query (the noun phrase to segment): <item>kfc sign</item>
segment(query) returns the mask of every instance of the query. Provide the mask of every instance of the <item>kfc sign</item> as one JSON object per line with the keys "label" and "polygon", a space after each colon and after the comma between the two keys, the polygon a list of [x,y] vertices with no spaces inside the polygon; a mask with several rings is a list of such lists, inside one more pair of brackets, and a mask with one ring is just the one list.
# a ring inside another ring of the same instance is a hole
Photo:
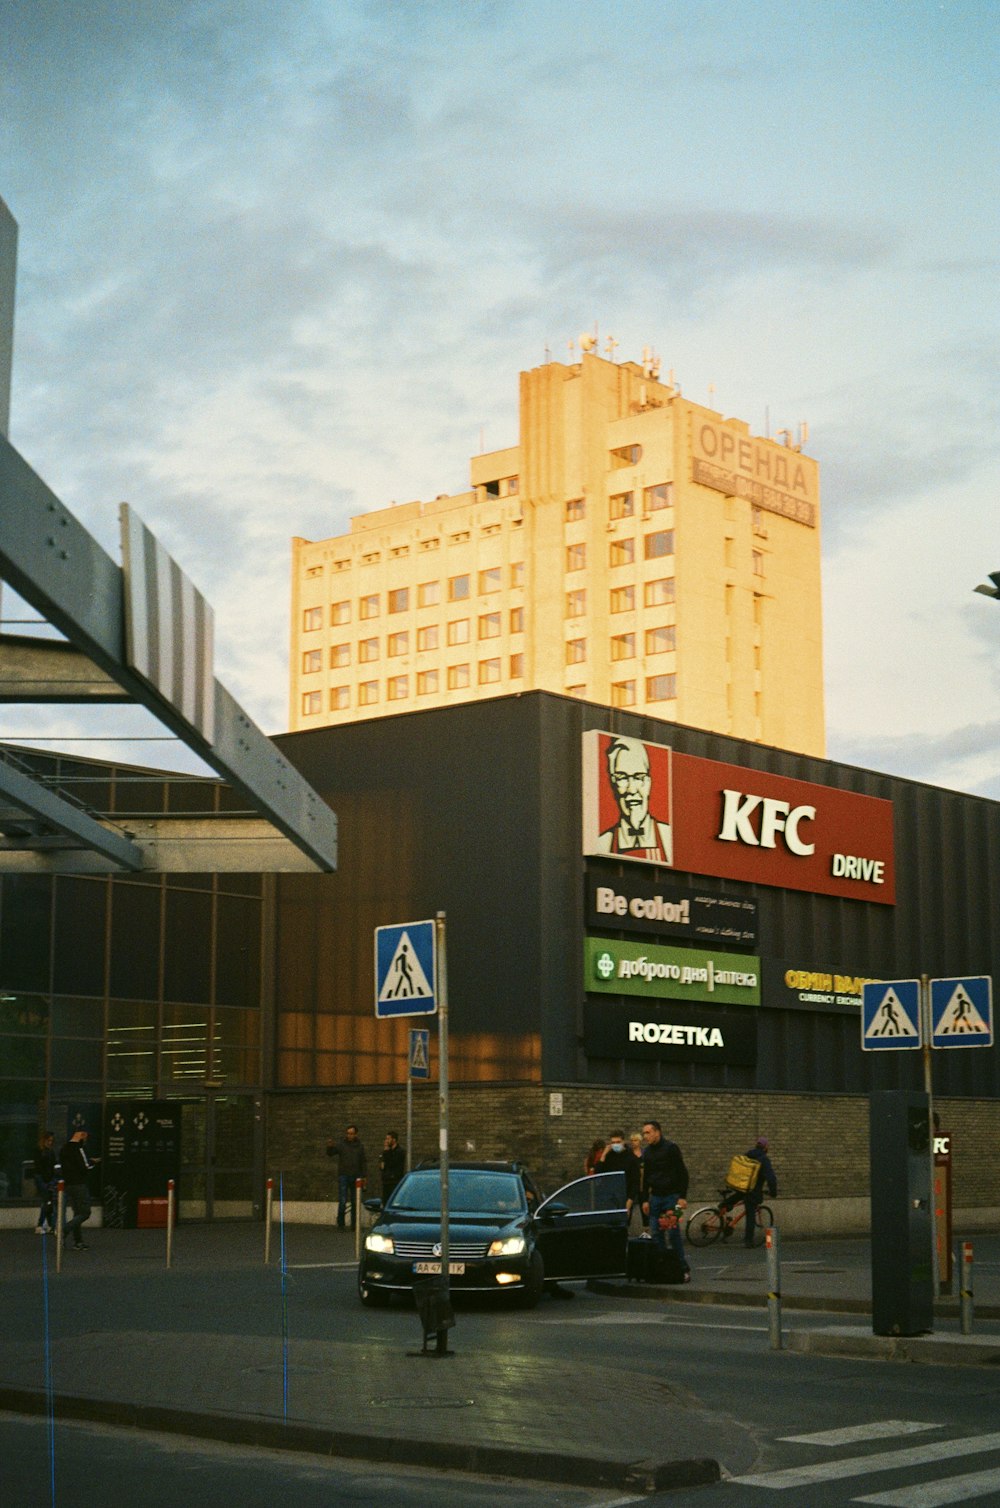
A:
{"label": "kfc sign", "polygon": [[687,872],[894,905],[894,833],[891,801],[683,754],[661,746],[603,732],[584,734],[584,853],[656,864]]}

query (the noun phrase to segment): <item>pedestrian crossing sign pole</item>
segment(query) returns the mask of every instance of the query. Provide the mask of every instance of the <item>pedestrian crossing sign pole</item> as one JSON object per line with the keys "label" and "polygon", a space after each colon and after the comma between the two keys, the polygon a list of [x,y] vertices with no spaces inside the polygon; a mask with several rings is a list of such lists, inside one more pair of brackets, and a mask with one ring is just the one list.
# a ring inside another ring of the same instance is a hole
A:
{"label": "pedestrian crossing sign pole", "polygon": [[932,1046],[936,1049],[967,1048],[993,1045],[992,980],[990,975],[964,978],[934,979],[930,980],[930,1018]]}
{"label": "pedestrian crossing sign pole", "polygon": [[890,982],[868,982],[863,987],[861,1034],[861,1047],[865,1051],[921,1049],[923,1039],[921,999],[921,982],[916,979]]}
{"label": "pedestrian crossing sign pole", "polygon": [[435,1014],[437,1009],[437,956],[435,920],[418,921],[375,928],[375,1013],[378,1018]]}

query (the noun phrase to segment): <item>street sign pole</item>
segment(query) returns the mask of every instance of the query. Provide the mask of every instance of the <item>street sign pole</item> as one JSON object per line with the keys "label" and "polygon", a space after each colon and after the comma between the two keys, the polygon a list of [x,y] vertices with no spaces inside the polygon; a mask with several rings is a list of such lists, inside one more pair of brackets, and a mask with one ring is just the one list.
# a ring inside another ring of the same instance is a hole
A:
{"label": "street sign pole", "polygon": [[931,1264],[933,1291],[934,1296],[940,1295],[940,1268],[937,1244],[938,1231],[935,1186],[935,1139],[932,1062],[932,1036],[929,975],[922,973],[920,981],[920,1002],[924,1072],[924,1086],[928,1101],[930,1174],[931,1208],[930,1232],[931,1236]]}
{"label": "street sign pole", "polygon": [[[446,945],[446,913],[439,910],[435,920],[439,1048],[439,1133],[440,1155],[441,1221],[441,1288],[445,1312],[450,1306],[449,1292],[450,1282],[450,1249],[448,1225],[449,1213],[449,1162],[448,1129],[449,1124],[448,1003]],[[437,1330],[437,1349],[439,1356],[447,1353],[447,1328]]]}
{"label": "street sign pole", "polygon": [[408,1070],[406,1086],[406,1140],[405,1145],[406,1171],[410,1172],[412,1165],[412,1135],[413,1113],[413,1080],[412,1073]]}

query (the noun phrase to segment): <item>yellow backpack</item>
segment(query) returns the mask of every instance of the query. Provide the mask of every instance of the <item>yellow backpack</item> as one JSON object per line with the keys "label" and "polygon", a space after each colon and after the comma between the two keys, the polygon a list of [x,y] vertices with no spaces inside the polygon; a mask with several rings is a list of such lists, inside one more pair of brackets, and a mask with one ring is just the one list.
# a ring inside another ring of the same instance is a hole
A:
{"label": "yellow backpack", "polygon": [[726,1177],[726,1186],[744,1193],[748,1192],[754,1188],[761,1173],[761,1165],[759,1161],[742,1153],[732,1157]]}

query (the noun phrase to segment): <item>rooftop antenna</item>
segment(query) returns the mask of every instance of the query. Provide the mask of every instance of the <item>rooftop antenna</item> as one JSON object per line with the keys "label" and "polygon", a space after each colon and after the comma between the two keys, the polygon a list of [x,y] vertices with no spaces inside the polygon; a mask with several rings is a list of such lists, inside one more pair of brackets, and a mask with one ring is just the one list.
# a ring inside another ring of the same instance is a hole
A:
{"label": "rooftop antenna", "polygon": [[581,352],[585,354],[590,354],[594,349],[597,343],[597,336],[584,332],[578,336],[578,341]]}
{"label": "rooftop antenna", "polygon": [[711,382],[708,385],[708,405],[710,408],[714,408],[714,400],[716,392],[716,385]]}
{"label": "rooftop antenna", "polygon": [[620,343],[614,337],[610,335],[606,338],[605,348],[605,352],[609,360],[614,360],[614,352]]}
{"label": "rooftop antenna", "polygon": [[769,405],[765,405],[764,437],[770,439],[770,418]]}

